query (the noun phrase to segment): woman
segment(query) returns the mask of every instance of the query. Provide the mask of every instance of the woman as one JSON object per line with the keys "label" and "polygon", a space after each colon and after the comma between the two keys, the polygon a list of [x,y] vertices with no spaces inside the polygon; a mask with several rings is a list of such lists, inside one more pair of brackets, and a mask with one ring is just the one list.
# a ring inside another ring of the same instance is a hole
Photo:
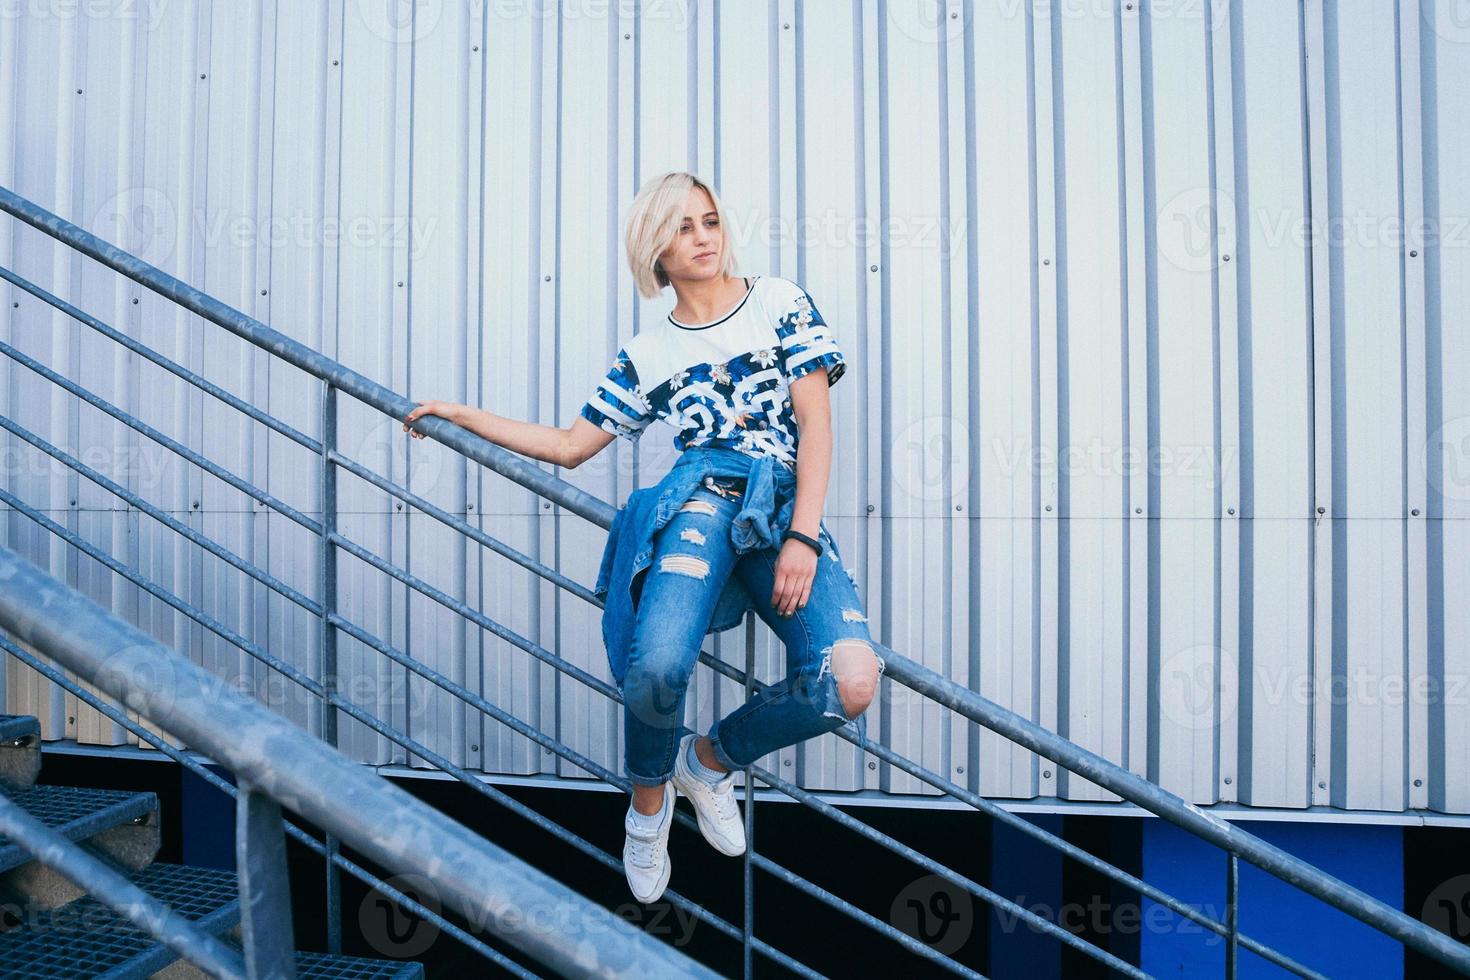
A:
{"label": "woman", "polygon": [[[790,280],[768,276],[737,278],[721,202],[709,184],[688,173],[671,171],[648,181],[633,202],[626,231],[627,256],[640,294],[651,299],[671,285],[678,300],[669,316],[629,339],[569,430],[520,422],[461,405],[424,401],[405,418],[405,429],[423,415],[439,415],[514,451],[565,467],[577,467],[620,435],[635,441],[656,417],[675,424],[680,457],[661,482],[632,493],[610,530],[595,594],[606,599],[602,627],[613,676],[624,698],[625,772],[633,786],[625,823],[624,866],[631,891],[643,903],[659,899],[669,879],[668,839],[677,789],[692,801],[705,840],[727,856],[745,852],[745,831],[733,788],[734,772],[781,748],[854,722],[860,738],[884,662],[875,652],[855,585],[821,519],[833,444],[828,390],[845,372],[845,359],[806,291]],[[682,728],[683,698],[705,635],[737,626],[747,609],[754,609],[784,642],[787,675],[715,723],[706,737]]]}

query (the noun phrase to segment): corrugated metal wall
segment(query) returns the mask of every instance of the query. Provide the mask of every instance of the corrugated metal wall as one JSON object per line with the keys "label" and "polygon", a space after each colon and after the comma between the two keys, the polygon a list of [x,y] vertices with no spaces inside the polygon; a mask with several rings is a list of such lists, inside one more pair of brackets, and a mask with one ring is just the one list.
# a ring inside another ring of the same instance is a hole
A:
{"label": "corrugated metal wall", "polygon": [[[7,5],[0,29],[0,182],[411,397],[465,401],[513,417],[566,426],[622,342],[672,305],[637,298],[621,254],[622,218],[640,182],[663,169],[694,169],[723,193],[742,270],[791,277],[807,286],[849,356],[848,380],[833,389],[838,444],[825,516],[855,571],[877,636],[894,648],[1199,803],[1470,811],[1470,613],[1464,600],[1470,503],[1470,263],[1467,259],[1470,27],[1452,0],[976,2],[491,2],[137,3]],[[349,557],[343,567],[344,615],[617,771],[622,768],[618,706]],[[6,412],[308,594],[317,579],[310,535],[15,366],[0,374]],[[310,455],[11,290],[0,335],[306,511],[318,510],[319,471]],[[274,654],[310,669],[320,653],[309,615],[11,438],[5,444],[9,487]],[[343,532],[599,676],[608,676],[596,612],[344,475]],[[304,429],[318,431],[318,385],[23,229],[0,236],[3,263]],[[590,585],[603,533],[344,400],[343,450]],[[959,782],[995,797],[1113,798],[895,688],[869,708],[870,734]],[[458,764],[503,773],[559,772],[551,755],[344,638],[344,688]],[[231,646],[10,513],[5,539],[215,669],[246,674],[291,717],[311,724],[304,699]],[[831,738],[764,761],[814,788],[925,791]],[[661,425],[563,476],[619,504],[671,464],[673,430]],[[124,736],[11,669],[10,710],[41,710],[52,732],[105,743]],[[686,703],[695,728],[739,704],[740,688],[701,671]],[[341,744],[366,762],[416,761],[351,722]],[[755,630],[759,675],[780,675],[780,646],[763,625]],[[712,647],[743,664],[743,628]]]}

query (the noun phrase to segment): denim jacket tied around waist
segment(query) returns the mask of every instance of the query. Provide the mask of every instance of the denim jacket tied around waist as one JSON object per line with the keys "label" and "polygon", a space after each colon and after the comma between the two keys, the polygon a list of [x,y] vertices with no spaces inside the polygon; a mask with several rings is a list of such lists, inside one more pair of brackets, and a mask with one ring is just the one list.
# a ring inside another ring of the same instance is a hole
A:
{"label": "denim jacket tied around waist", "polygon": [[[770,547],[780,548],[795,504],[796,480],[795,470],[770,455],[757,456],[722,448],[694,447],[685,450],[659,484],[632,492],[611,525],[594,593],[605,602],[601,626],[612,676],[620,691],[627,669],[635,620],[633,581],[652,564],[655,536],[708,477],[745,477],[746,486],[731,527],[731,542],[737,554]],[[757,606],[737,576],[731,573],[722,591],[705,634],[721,632],[739,624],[746,612]],[[819,533],[824,547],[836,552],[836,546],[823,523]]]}

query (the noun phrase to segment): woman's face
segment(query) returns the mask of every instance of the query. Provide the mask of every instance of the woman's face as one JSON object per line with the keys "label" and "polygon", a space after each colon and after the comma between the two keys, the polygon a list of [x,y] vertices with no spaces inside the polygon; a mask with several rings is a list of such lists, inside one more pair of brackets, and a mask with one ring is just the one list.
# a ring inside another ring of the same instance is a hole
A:
{"label": "woman's face", "polygon": [[671,281],[712,279],[718,277],[723,255],[723,232],[709,194],[701,187],[692,187],[685,203],[683,218],[673,240],[660,256],[660,264]]}

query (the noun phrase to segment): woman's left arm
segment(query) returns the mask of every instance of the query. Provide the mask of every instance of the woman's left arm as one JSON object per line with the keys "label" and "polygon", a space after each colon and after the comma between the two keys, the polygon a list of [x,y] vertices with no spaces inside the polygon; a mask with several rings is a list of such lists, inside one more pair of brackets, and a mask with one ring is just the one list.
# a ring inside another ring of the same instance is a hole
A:
{"label": "woman's left arm", "polygon": [[[799,443],[796,466],[796,494],[789,528],[818,540],[831,464],[833,441],[828,375],[818,368],[790,382],[788,387],[798,427]],[[807,603],[816,570],[817,554],[811,547],[796,539],[788,539],[781,545],[771,603],[781,615],[788,615]]]}
{"label": "woman's left arm", "polygon": [[799,448],[797,455],[797,491],[790,528],[815,538],[818,534],[830,472],[833,442],[830,395],[826,371],[818,369],[792,381],[788,386],[798,427]]}

